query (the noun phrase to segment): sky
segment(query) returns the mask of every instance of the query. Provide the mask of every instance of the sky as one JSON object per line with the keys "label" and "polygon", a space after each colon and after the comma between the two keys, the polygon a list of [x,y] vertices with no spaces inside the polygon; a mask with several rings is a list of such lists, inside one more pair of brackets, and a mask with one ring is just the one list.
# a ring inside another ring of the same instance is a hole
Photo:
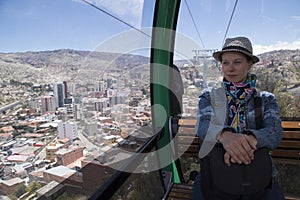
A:
{"label": "sky", "polygon": [[[14,52],[37,51],[64,49],[87,50],[92,51],[102,44],[111,45],[110,41],[114,40],[114,45],[116,49],[125,44],[117,43],[126,36],[122,33],[136,30],[80,0],[0,0],[0,52]],[[287,49],[300,49],[300,0],[238,0],[234,12],[232,11],[237,0],[181,0],[179,18],[177,28],[178,33],[197,44],[199,48],[208,49],[217,49],[221,47],[225,37],[242,35],[250,38],[254,48],[254,53],[257,54],[272,50]],[[130,25],[151,34],[150,30],[143,30],[152,25],[154,5],[154,0],[108,0],[86,0],[94,5]],[[226,31],[231,15],[233,16],[226,35]],[[119,40],[113,39],[120,35]],[[141,33],[142,37],[148,37]],[[146,43],[150,41],[149,36]]]}

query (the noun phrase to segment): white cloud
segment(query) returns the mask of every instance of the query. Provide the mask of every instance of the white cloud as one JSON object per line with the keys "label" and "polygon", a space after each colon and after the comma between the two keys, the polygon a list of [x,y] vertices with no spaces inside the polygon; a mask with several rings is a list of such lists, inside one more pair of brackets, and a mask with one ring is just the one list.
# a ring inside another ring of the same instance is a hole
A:
{"label": "white cloud", "polygon": [[300,16],[291,16],[290,19],[296,21],[300,21]]}
{"label": "white cloud", "polygon": [[288,42],[278,41],[276,44],[272,45],[265,46],[261,45],[253,45],[253,50],[256,55],[266,52],[276,50],[287,50],[287,49],[291,50],[300,49],[300,39],[297,40],[291,43]]}
{"label": "white cloud", "polygon": [[143,8],[143,4],[144,0],[119,0],[115,1],[109,0],[92,0],[88,2],[90,2],[97,6],[102,7],[109,11],[111,14],[115,15],[120,18],[124,21],[136,27],[140,27],[141,25],[142,16]]}

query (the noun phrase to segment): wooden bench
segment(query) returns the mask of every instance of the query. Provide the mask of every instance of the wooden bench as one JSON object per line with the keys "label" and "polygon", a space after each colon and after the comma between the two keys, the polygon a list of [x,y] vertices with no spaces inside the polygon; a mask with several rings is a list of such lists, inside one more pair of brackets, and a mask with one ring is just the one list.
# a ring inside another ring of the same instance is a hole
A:
{"label": "wooden bench", "polygon": [[[168,200],[188,200],[192,199],[192,190],[193,186],[191,184],[187,184],[183,183],[181,184],[174,184],[170,193],[169,192]],[[285,199],[286,200],[299,200],[299,197],[286,196]]]}
{"label": "wooden bench", "polygon": [[[300,120],[297,119],[297,121],[282,121],[282,125],[284,131],[282,140],[280,144],[276,149],[271,152],[275,165],[287,164],[291,164],[299,169],[300,167]],[[200,140],[195,134],[195,129],[196,119],[178,119],[177,142],[177,147],[174,152],[181,158],[185,157],[197,159],[200,144]],[[168,196],[168,200],[183,199],[191,199],[192,193],[192,185],[187,183],[181,183],[179,184],[174,184]],[[300,200],[300,194],[296,194],[296,197],[290,196],[286,196],[286,200]],[[286,166],[282,167],[287,170]],[[297,178],[299,179],[300,172]],[[279,176],[280,173],[279,168]]]}
{"label": "wooden bench", "polygon": [[191,184],[183,183],[181,184],[173,184],[172,190],[170,192],[168,196],[168,200],[188,200],[192,199],[192,190],[193,186]]}
{"label": "wooden bench", "polygon": [[284,130],[283,137],[281,142],[279,146],[271,152],[271,154],[275,162],[286,163],[292,163],[299,164],[300,162],[300,121],[282,121],[282,126]]}

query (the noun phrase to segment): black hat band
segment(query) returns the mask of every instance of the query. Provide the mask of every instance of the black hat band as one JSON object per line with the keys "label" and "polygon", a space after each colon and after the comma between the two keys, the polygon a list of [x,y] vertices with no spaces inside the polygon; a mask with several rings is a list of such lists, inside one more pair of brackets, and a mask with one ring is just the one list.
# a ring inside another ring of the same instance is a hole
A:
{"label": "black hat band", "polygon": [[245,51],[251,54],[253,53],[251,52],[247,49],[243,47],[239,46],[228,46],[226,47],[225,47],[221,50],[233,49]]}

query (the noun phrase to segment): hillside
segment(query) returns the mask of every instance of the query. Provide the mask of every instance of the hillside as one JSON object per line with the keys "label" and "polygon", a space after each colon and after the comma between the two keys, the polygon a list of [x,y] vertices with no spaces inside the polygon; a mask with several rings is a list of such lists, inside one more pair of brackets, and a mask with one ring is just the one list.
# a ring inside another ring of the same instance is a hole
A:
{"label": "hillside", "polygon": [[[123,54],[100,52],[79,51],[77,50],[62,49],[60,50],[48,51],[13,53],[0,53],[0,68],[1,66],[0,78],[0,82],[13,80],[25,82],[30,82],[38,84],[41,83],[59,81],[67,79],[75,76],[78,78],[87,75],[87,76],[98,75],[104,71],[109,71],[122,70],[126,67],[130,67],[142,65],[149,63],[149,58],[137,55]],[[85,73],[91,73],[88,75]]]}
{"label": "hillside", "polygon": [[260,81],[260,87],[271,92],[274,92],[275,87],[280,85],[284,87],[283,89],[288,90],[294,93],[298,93],[300,96],[300,50],[281,50],[269,52],[259,55],[260,60],[261,60],[253,70],[257,74]]}
{"label": "hillside", "polygon": [[[62,50],[15,53],[0,53],[0,65],[1,69],[0,76],[0,82],[8,82],[11,80],[26,82],[30,82],[34,84],[44,83],[72,79],[76,78],[79,82],[89,79],[100,79],[104,72],[117,72],[126,69],[126,71],[137,70],[143,71],[144,67],[149,67],[149,58],[136,55],[101,52],[95,52],[66,49],[60,49]],[[279,51],[273,51],[258,55],[261,61],[253,69],[258,76],[261,83],[269,82],[271,83],[280,81],[284,83],[287,89],[299,90],[300,80],[300,50],[281,50]],[[212,71],[215,75],[217,68],[213,66],[214,70],[209,70],[208,73]],[[274,88],[270,88],[267,90],[274,90]],[[134,68],[138,66],[135,70]]]}

